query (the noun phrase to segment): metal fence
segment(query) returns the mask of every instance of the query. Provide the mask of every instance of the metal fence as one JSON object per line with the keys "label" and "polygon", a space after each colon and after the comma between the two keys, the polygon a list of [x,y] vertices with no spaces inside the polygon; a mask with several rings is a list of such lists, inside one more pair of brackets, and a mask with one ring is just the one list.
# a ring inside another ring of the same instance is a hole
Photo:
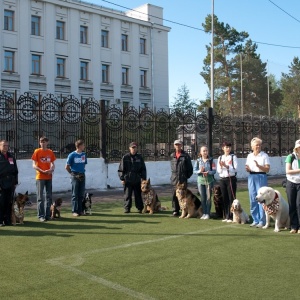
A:
{"label": "metal fence", "polygon": [[[17,93],[10,94],[5,91],[0,91],[0,138],[8,140],[10,144],[10,149],[18,159],[30,159],[35,148],[39,147],[39,136],[46,135],[50,141],[49,146],[55,153],[58,158],[64,158],[75,149],[74,142],[80,138],[85,140],[88,157],[102,157],[109,161],[119,161],[128,150],[128,144],[132,141],[136,141],[139,145],[139,152],[144,156],[145,160],[168,160],[173,148],[173,141],[178,138],[184,141],[184,149],[194,156],[201,145],[206,144],[208,139],[208,119],[207,114],[194,111],[187,111],[183,112],[162,110],[154,111],[147,108],[138,108],[131,107],[124,109],[114,105],[106,107],[104,101],[98,101],[94,99],[78,99],[71,95],[67,97],[57,97],[51,94],[35,96],[28,92],[17,97]],[[213,147],[212,152],[215,158],[221,153],[221,145],[224,140],[232,142],[234,151],[238,157],[246,157],[250,150],[249,142],[255,136],[259,136],[263,141],[262,149],[271,156],[281,156],[286,155],[292,150],[295,140],[299,139],[299,120],[289,119],[279,119],[246,115],[242,116],[224,116],[214,115],[212,143]]]}

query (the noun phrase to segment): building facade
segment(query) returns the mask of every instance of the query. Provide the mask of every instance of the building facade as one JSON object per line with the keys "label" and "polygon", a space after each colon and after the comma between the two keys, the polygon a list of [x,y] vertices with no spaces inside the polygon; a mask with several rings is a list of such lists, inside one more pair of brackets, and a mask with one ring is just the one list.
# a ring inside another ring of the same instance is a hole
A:
{"label": "building facade", "polygon": [[0,9],[2,16],[2,37],[0,41],[1,54],[3,58],[0,62],[1,76],[0,89],[21,94],[29,91],[34,95],[50,93],[62,98],[71,94],[76,97],[86,99],[91,97],[124,107],[133,105],[137,107],[166,108],[169,102],[168,83],[168,35],[170,28],[163,25],[163,8],[147,4],[129,11],[121,12],[83,1],[73,0],[1,0]]}

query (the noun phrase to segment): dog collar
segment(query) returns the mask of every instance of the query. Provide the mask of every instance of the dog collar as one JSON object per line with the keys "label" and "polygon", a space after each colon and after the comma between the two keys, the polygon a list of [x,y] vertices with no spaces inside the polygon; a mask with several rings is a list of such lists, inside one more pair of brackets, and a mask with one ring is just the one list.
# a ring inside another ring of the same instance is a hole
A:
{"label": "dog collar", "polygon": [[278,212],[280,203],[279,198],[277,193],[275,193],[275,197],[271,204],[267,205],[264,202],[263,207],[263,209],[270,215],[276,214]]}

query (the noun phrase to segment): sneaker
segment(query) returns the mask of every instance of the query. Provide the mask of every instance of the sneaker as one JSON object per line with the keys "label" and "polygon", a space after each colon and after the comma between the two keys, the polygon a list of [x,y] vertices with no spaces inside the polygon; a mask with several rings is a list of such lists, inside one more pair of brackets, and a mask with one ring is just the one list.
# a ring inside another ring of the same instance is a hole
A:
{"label": "sneaker", "polygon": [[223,219],[222,222],[227,222],[229,220],[227,219]]}
{"label": "sneaker", "polygon": [[175,217],[179,216],[179,212],[174,211],[172,215],[174,217]]}
{"label": "sneaker", "polygon": [[207,213],[204,218],[204,220],[206,220],[210,219],[210,217]]}
{"label": "sneaker", "polygon": [[125,213],[130,213],[130,210],[125,209],[124,212]]}
{"label": "sneaker", "polygon": [[[290,229],[290,233],[293,234],[297,233],[297,231],[296,229],[292,229],[291,231]],[[299,234],[300,232],[300,231],[298,231]]]}
{"label": "sneaker", "polygon": [[73,213],[71,214],[75,217],[78,217],[80,215],[77,213]]}
{"label": "sneaker", "polygon": [[5,224],[1,223],[3,224],[0,224],[0,227],[5,227]]}
{"label": "sneaker", "polygon": [[202,220],[205,219],[205,215],[206,216],[204,213],[200,219]]}
{"label": "sneaker", "polygon": [[38,219],[40,220],[38,221],[42,222],[46,222],[46,219],[42,217]]}
{"label": "sneaker", "polygon": [[254,222],[248,226],[253,227],[254,227],[258,225],[259,224]]}
{"label": "sneaker", "polygon": [[256,225],[256,228],[262,228],[263,226],[263,224],[259,223],[260,224]]}
{"label": "sneaker", "polygon": [[232,221],[233,220],[229,219],[228,218],[227,223],[232,223]]}

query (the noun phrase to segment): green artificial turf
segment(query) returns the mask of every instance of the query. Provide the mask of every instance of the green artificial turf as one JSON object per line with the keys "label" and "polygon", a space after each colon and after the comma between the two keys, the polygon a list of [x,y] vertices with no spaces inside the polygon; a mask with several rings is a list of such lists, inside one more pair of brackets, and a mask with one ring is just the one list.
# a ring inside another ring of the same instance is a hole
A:
{"label": "green artificial turf", "polygon": [[[93,215],[73,218],[67,208],[62,210],[62,219],[45,223],[38,222],[34,210],[26,210],[25,225],[10,226],[0,229],[1,272],[0,281],[0,299],[118,299],[122,300],[131,299],[299,299],[299,288],[298,281],[300,265],[299,258],[300,234],[292,235],[286,230],[276,234],[273,227],[266,230],[254,228],[244,225],[225,224],[218,220],[181,219],[170,217],[171,212],[167,211],[153,215],[123,214],[122,201],[111,203],[99,203],[93,205]],[[239,191],[237,197],[241,202],[244,209],[249,212],[248,191]],[[163,205],[170,206],[170,199],[163,198]],[[285,192],[279,188],[285,198]]]}

